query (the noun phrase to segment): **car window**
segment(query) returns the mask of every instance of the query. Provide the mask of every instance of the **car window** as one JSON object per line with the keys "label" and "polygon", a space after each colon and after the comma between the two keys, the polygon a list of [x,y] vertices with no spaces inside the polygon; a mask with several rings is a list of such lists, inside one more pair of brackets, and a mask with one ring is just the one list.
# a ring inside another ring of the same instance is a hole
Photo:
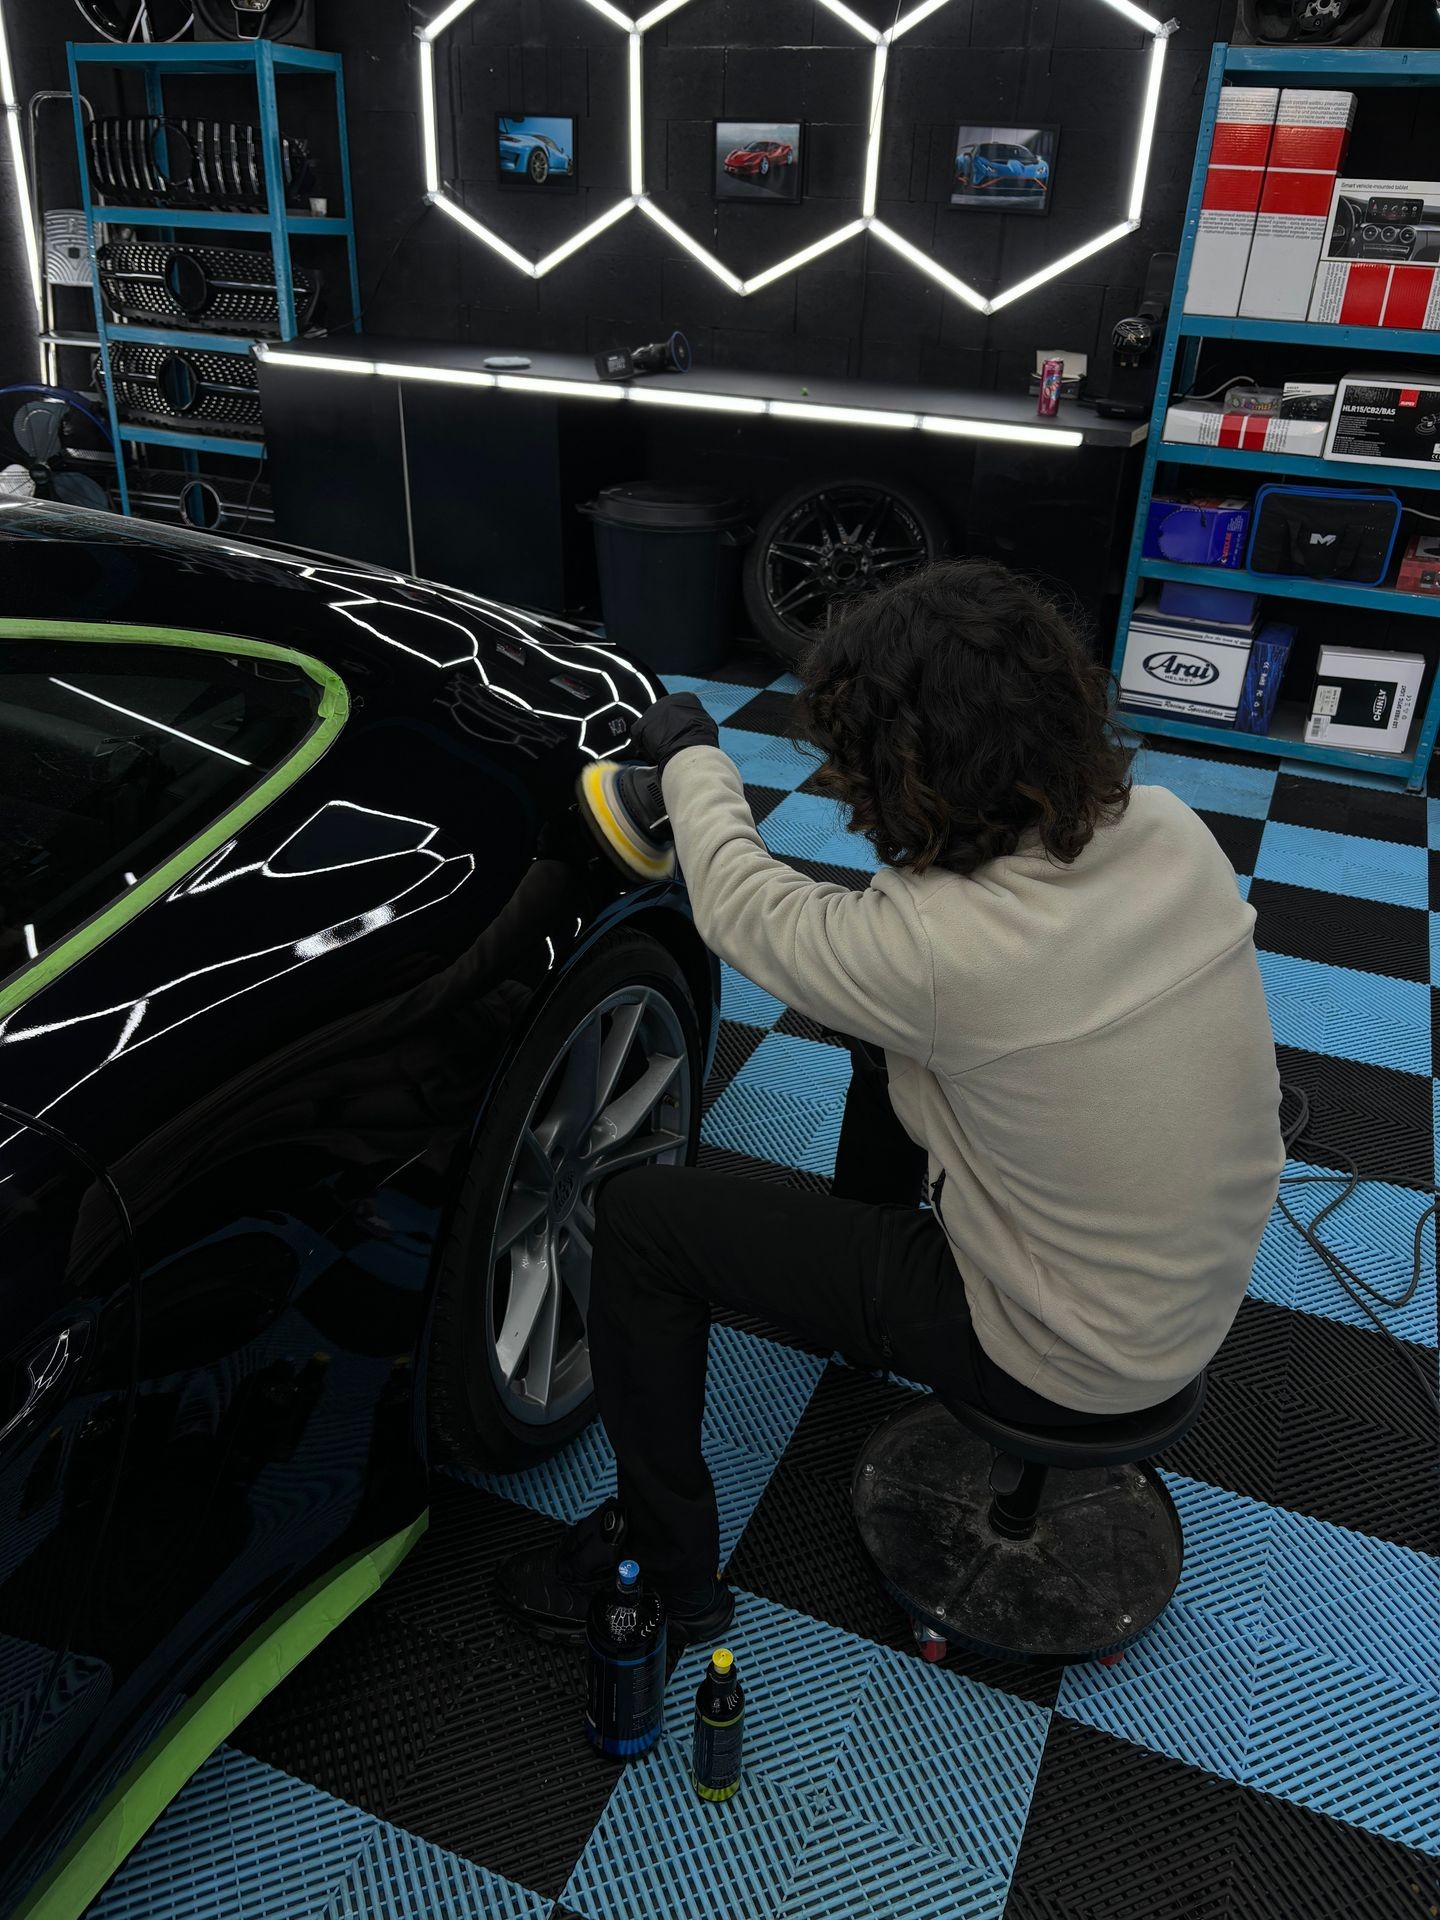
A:
{"label": "car window", "polygon": [[322,689],[289,662],[176,646],[9,639],[0,642],[0,981],[24,967],[116,900],[282,766],[315,725]]}

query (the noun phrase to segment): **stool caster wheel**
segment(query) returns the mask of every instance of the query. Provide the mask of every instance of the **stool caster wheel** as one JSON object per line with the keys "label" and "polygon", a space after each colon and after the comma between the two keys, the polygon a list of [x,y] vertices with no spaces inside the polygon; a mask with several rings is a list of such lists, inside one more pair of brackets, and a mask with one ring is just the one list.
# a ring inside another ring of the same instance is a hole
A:
{"label": "stool caster wheel", "polygon": [[920,1657],[930,1663],[940,1662],[948,1655],[948,1641],[928,1627],[916,1622],[914,1626],[914,1636]]}
{"label": "stool caster wheel", "polygon": [[1108,1668],[1114,1667],[1123,1661],[1125,1657],[1125,1651],[1123,1650],[1097,1656],[1097,1663]]}

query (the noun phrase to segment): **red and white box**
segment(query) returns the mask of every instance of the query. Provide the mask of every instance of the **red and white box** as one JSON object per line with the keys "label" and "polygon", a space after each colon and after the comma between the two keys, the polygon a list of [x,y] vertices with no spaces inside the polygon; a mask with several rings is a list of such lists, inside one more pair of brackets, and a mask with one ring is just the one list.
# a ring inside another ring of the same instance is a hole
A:
{"label": "red and white box", "polygon": [[1356,95],[1345,91],[1285,88],[1280,94],[1277,115],[1239,307],[1241,316],[1305,320],[1315,276],[1329,233],[1335,181],[1344,161],[1355,113]]}
{"label": "red and white box", "polygon": [[1235,449],[1245,449],[1317,458],[1323,455],[1328,421],[1287,418],[1276,414],[1228,411],[1221,402],[1187,401],[1170,406],[1166,414],[1162,437],[1165,442]]}
{"label": "red and white box", "polygon": [[1236,316],[1248,262],[1280,95],[1276,88],[1228,86],[1221,89],[1184,304],[1186,312]]}
{"label": "red and white box", "polygon": [[1311,321],[1415,330],[1440,330],[1440,182],[1342,178],[1334,184],[1327,245],[1316,274],[1307,316]]}

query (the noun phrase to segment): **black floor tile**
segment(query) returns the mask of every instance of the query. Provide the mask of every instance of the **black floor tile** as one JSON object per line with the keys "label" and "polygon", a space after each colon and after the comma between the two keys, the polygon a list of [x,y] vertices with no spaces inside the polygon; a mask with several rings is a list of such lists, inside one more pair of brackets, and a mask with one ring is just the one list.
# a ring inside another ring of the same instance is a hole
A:
{"label": "black floor tile", "polygon": [[1295,1157],[1325,1167],[1342,1167],[1347,1157],[1355,1162],[1362,1176],[1426,1190],[1433,1187],[1435,1167],[1431,1081],[1424,1076],[1285,1047],[1276,1048],[1281,1081],[1302,1089],[1309,1096],[1311,1112],[1306,1132],[1292,1150]]}
{"label": "black floor tile", "polygon": [[829,1359],[829,1350],[784,1327],[761,1316],[744,1313],[730,1308],[714,1307],[712,1311],[712,1320],[716,1323],[821,1358]]}
{"label": "black floor tile", "polygon": [[1160,1457],[1162,1466],[1261,1501],[1274,1502],[1281,1439],[1291,1404],[1288,1385],[1291,1326],[1297,1316],[1287,1309],[1247,1299],[1220,1350],[1207,1368],[1207,1393],[1202,1415],[1183,1440]]}
{"label": "black floor tile", "polygon": [[1257,914],[1254,943],[1263,951],[1429,984],[1430,974],[1429,922],[1425,910],[1328,893],[1257,878],[1252,881],[1247,898]]}
{"label": "black floor tile", "polygon": [[863,891],[869,886],[871,876],[866,870],[842,866],[815,862],[792,856],[782,856],[783,862],[811,879],[845,887],[851,890]]}
{"label": "black floor tile", "polygon": [[1276,755],[1248,749],[1241,749],[1228,742],[1220,748],[1210,743],[1165,736],[1142,736],[1139,743],[1155,752],[1202,759],[1259,768],[1280,770],[1283,764]]}
{"label": "black floor tile", "polygon": [[[1240,1804],[1246,1790],[1170,1759],[1056,1716],[1052,1719],[1003,1920],[1231,1920],[1243,1920],[1231,1903]],[[1313,1911],[1302,1903],[1291,1909],[1290,1920]],[[1318,1905],[1312,1910],[1339,1914],[1343,1909]]]}
{"label": "black floor tile", "polygon": [[1426,843],[1426,808],[1423,796],[1316,779],[1282,772],[1277,778],[1268,817],[1277,822],[1425,847]]}
{"label": "black floor tile", "polygon": [[794,698],[791,694],[763,691],[728,718],[725,724],[736,729],[779,736],[790,734],[794,723]]}
{"label": "black floor tile", "polygon": [[428,1630],[422,1623],[378,1606],[368,1606],[342,1625],[230,1737],[229,1744],[378,1816],[386,1817],[400,1788],[421,1761],[432,1740],[466,1689],[484,1672],[480,1654]]}
{"label": "black floor tile", "polygon": [[788,795],[788,790],[746,784],[744,790],[753,818],[758,826]]}
{"label": "black floor tile", "polygon": [[1252,874],[1257,859],[1265,822],[1231,814],[1201,810],[1199,816],[1209,828],[1222,847],[1237,874]]}
{"label": "black floor tile", "polygon": [[716,1051],[704,1097],[707,1105],[726,1087],[765,1038],[765,1030],[743,1023],[722,1019],[717,1038]]}
{"label": "black floor tile", "polygon": [[1244,1792],[1239,1799],[1233,1874],[1232,1920],[1298,1920],[1298,1916],[1328,1914],[1351,1920],[1433,1920],[1440,1908],[1440,1861],[1352,1826],[1267,1794]]}
{"label": "black floor tile", "polygon": [[789,1008],[776,1024],[775,1031],[782,1034],[808,1039],[815,1042],[836,1045],[841,1044],[830,1031],[808,1016]]}
{"label": "black floor tile", "polygon": [[1429,905],[1431,910],[1440,912],[1440,850],[1431,849],[1428,856],[1429,878]]}

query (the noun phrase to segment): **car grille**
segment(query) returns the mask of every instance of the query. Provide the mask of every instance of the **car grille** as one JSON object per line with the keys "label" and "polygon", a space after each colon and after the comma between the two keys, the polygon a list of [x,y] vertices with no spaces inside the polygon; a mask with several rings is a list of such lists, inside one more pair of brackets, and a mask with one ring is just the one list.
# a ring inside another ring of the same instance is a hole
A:
{"label": "car grille", "polygon": [[[259,250],[209,246],[173,246],[137,241],[107,243],[97,255],[102,290],[110,306],[123,317],[150,320],[160,317],[185,325],[248,333],[278,333],[281,325],[271,253]],[[319,273],[296,267],[294,276],[297,323],[302,330],[313,318],[321,285]]]}
{"label": "car grille", "polygon": [[[266,207],[267,195],[261,135],[255,125],[195,119],[166,120],[154,115],[98,118],[87,129],[90,180],[97,193],[121,204],[252,210]],[[314,164],[305,141],[281,137],[282,179],[287,202],[303,205],[314,178]]]}
{"label": "car grille", "polygon": [[[247,435],[259,434],[262,423],[256,368],[248,354],[198,351],[130,342],[113,343],[110,354],[117,408],[128,420],[172,422],[178,419],[211,424]],[[104,365],[96,356],[96,379],[103,392]]]}

